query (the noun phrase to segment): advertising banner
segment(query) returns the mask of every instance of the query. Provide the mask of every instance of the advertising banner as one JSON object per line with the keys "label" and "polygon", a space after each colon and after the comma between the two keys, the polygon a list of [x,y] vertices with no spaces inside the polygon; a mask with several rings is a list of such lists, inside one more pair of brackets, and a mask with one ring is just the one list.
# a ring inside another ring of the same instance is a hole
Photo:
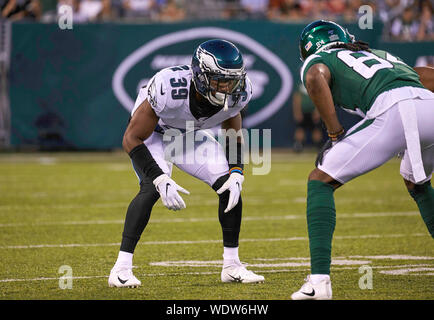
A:
{"label": "advertising banner", "polygon": [[[299,82],[299,72],[301,65],[299,58],[298,39],[305,24],[290,24],[265,21],[216,21],[209,22],[162,24],[121,24],[111,23],[74,25],[72,29],[60,29],[57,24],[17,23],[12,24],[12,44],[10,77],[11,133],[11,145],[17,147],[38,147],[44,149],[91,149],[104,150],[121,147],[122,136],[139,89],[158,71],[169,66],[190,64],[192,53],[199,44],[212,38],[223,38],[236,44],[243,54],[248,74],[253,83],[253,97],[244,115],[244,127],[249,128],[272,128],[272,147],[291,147],[295,125],[292,116],[292,91]],[[389,48],[396,54],[414,64],[417,58],[429,52],[426,45],[415,46],[400,44]],[[355,36],[368,42],[374,47],[380,47],[381,25],[374,24],[374,29],[361,30],[356,24],[346,26]],[[344,122],[354,120],[345,117]]]}

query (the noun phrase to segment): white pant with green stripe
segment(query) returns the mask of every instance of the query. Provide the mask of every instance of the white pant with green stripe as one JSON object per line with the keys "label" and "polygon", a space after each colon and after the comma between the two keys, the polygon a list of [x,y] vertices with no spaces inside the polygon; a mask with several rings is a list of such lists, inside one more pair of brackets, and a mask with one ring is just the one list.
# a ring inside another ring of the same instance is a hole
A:
{"label": "white pant with green stripe", "polygon": [[[318,168],[339,182],[343,184],[378,167],[399,154],[404,152],[400,170],[401,175],[407,180],[420,184],[430,180],[434,169],[434,94],[422,89],[422,95],[403,100],[390,102],[396,94],[389,94],[388,107],[384,110],[385,103],[384,96],[380,95],[373,107],[377,104],[377,110],[383,107],[380,114],[373,117],[369,115],[350,129],[344,138],[328,151],[324,157],[323,162]],[[409,135],[405,135],[403,122],[405,123],[406,117],[415,119],[414,125],[417,126],[416,133],[418,140],[417,146],[420,146],[420,152],[416,153],[416,158],[419,156],[421,172],[424,173],[423,178],[415,179],[414,168],[415,161],[409,159],[415,159],[414,152],[409,154],[407,143]],[[401,88],[392,90],[396,93],[397,89],[404,93]]]}

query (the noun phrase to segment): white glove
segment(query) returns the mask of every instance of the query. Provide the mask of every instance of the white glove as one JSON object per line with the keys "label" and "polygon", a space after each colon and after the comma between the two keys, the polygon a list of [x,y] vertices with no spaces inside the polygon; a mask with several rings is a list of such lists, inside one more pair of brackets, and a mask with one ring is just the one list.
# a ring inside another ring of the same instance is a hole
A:
{"label": "white glove", "polygon": [[188,191],[181,187],[173,180],[166,174],[162,174],[152,181],[155,186],[161,197],[163,204],[170,210],[180,210],[186,208],[186,205],[182,198],[178,193],[178,191],[182,192],[186,194],[190,194]]}
{"label": "white glove", "polygon": [[244,176],[238,173],[232,173],[229,178],[222,186],[217,192],[219,195],[229,189],[230,192],[229,199],[227,207],[224,212],[226,213],[232,209],[236,206],[239,200],[240,195],[242,188],[242,184],[244,180]]}

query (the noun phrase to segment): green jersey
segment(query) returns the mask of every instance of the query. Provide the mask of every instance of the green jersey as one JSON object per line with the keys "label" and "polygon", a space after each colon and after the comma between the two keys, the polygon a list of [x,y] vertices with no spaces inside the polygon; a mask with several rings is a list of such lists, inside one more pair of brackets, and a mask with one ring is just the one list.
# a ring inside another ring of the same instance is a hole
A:
{"label": "green jersey", "polygon": [[372,49],[371,52],[363,51],[354,52],[346,49],[330,49],[314,54],[308,57],[304,63],[301,70],[301,77],[304,84],[306,74],[310,67],[317,63],[323,63],[329,68],[331,75],[331,83],[330,87],[335,105],[339,106],[350,111],[366,114],[371,107],[378,95],[386,91],[396,88],[408,86],[423,88],[418,75],[415,71],[401,60],[397,58],[385,51]]}

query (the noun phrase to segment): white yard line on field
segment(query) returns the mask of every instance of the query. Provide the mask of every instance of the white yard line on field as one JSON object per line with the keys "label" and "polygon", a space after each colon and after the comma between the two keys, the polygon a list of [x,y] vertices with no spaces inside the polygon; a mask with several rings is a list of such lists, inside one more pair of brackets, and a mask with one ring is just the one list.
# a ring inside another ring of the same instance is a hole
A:
{"label": "white yard line on field", "polygon": [[[88,276],[58,277],[44,277],[24,279],[0,279],[0,283],[11,282],[37,281],[58,280],[63,280],[70,279],[74,280],[79,279],[108,278],[108,275],[100,276]],[[139,274],[136,276],[143,277],[174,276],[198,275],[216,275],[221,273],[221,271],[208,271],[210,272],[204,271],[206,272],[193,272],[171,273],[151,273]],[[291,272],[296,271],[293,269],[284,269],[280,270],[264,270],[260,273],[272,273]],[[309,270],[307,269],[296,269],[298,271]]]}
{"label": "white yard line on field", "polygon": [[[22,227],[29,226],[33,227],[38,226],[63,225],[91,225],[114,224],[123,224],[124,220],[118,219],[120,220],[94,220],[72,221],[50,221],[44,222],[22,223],[6,223],[0,224],[0,228],[9,227]],[[383,217],[406,216],[418,216],[421,214],[416,211],[409,211],[407,212],[385,212],[347,213],[338,213],[336,218],[368,218]],[[297,215],[293,214],[292,215],[272,216],[247,216],[243,217],[243,221],[261,221],[282,220],[305,219],[305,214],[301,214]],[[182,218],[160,219],[153,219],[151,218],[150,223],[181,223],[204,222],[213,222],[217,221],[217,217],[209,218]]]}
{"label": "white yard line on field", "polygon": [[[372,266],[373,269],[391,269],[384,271],[379,271],[379,273],[390,275],[421,275],[416,272],[430,271],[434,271],[431,265],[421,264],[409,264],[411,265],[377,266]],[[108,278],[108,275],[96,275],[94,276],[73,276],[68,278],[64,276],[60,277],[43,277],[24,279],[0,279],[0,283],[17,282],[42,281],[65,280],[70,279],[72,280],[89,279]],[[205,275],[216,275],[220,274],[220,271],[205,271],[199,272],[198,272],[156,273],[150,273],[136,274],[140,277],[179,276],[196,275],[200,276]],[[302,265],[295,267],[288,269],[270,269],[257,271],[260,273],[274,273],[297,272],[308,271],[311,269]],[[356,269],[360,266],[356,265],[354,266],[334,267],[334,271],[343,270],[351,270]],[[434,275],[433,273],[424,273],[424,275]],[[220,265],[216,266],[215,267],[220,268]]]}
{"label": "white yard line on field", "polygon": [[[41,244],[19,245],[0,246],[0,249],[22,249],[45,248],[57,248],[80,247],[94,247],[115,246],[119,246],[120,243],[95,243],[93,244]],[[378,234],[370,235],[338,236],[333,238],[337,240],[356,239],[365,239],[388,238],[417,237],[428,237],[428,235],[424,233],[415,233],[411,234],[396,234],[382,235]],[[148,241],[140,242],[139,245],[159,245],[182,244],[201,244],[220,243],[223,241],[219,239],[220,240],[192,240],[170,241]],[[288,238],[276,238],[254,239],[242,239],[241,242],[267,242],[290,241],[308,241],[308,237],[290,237]]]}

